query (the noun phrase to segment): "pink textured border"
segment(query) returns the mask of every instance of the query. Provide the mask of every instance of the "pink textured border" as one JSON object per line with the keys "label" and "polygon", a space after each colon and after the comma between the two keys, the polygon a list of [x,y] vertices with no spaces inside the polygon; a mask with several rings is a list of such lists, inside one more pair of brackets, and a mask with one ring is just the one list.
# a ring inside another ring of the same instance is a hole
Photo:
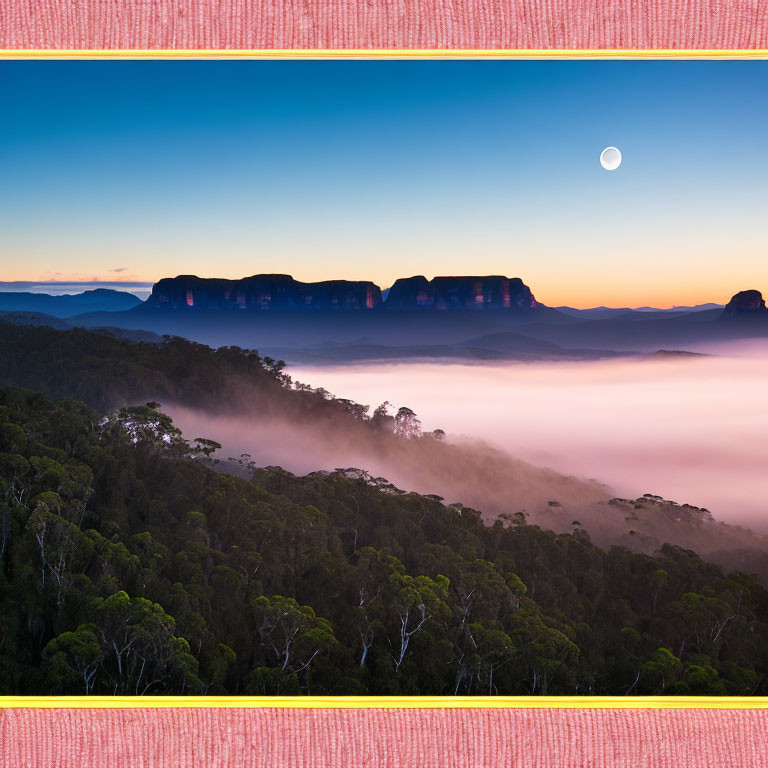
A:
{"label": "pink textured border", "polygon": [[54,710],[0,710],[0,768],[128,768],[454,768],[731,768],[765,768],[768,757],[768,710],[608,710],[518,709],[492,710],[342,710],[230,709]]}
{"label": "pink textured border", "polygon": [[492,49],[507,48],[640,48],[745,49],[768,48],[768,0],[0,0],[0,48],[25,49],[181,49],[422,48]]}
{"label": "pink textured border", "polygon": [[[274,710],[242,709],[46,710],[0,710],[0,768],[48,767],[153,768],[331,768],[387,766],[402,768],[469,768],[476,766],[513,766],[517,768],[727,768],[765,768],[768,745],[768,711],[679,710]],[[768,0],[284,0],[0,0],[0,49],[180,49],[551,48],[643,48],[742,49],[768,48]]]}

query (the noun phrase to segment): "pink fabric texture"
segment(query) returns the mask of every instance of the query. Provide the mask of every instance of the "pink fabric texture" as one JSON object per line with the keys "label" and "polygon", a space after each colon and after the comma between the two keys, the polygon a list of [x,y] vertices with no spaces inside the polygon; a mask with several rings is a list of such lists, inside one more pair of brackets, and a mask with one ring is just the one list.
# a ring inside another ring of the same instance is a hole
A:
{"label": "pink fabric texture", "polygon": [[427,710],[146,709],[136,710],[35,710],[0,710],[0,768],[218,768],[487,768],[498,766],[513,768],[765,768],[768,760],[768,712],[760,710],[567,710],[561,709]]}
{"label": "pink fabric texture", "polygon": [[517,49],[630,48],[745,49],[768,48],[768,0],[0,0],[0,48],[53,49],[93,48],[100,49],[295,49],[318,48],[343,49],[397,48]]}

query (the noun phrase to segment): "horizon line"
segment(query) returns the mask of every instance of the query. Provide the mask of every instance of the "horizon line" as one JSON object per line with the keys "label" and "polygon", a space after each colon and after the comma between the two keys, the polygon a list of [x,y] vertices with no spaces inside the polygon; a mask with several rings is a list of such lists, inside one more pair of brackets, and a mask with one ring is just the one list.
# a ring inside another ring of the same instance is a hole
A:
{"label": "horizon line", "polygon": [[[87,292],[87,289],[80,292],[66,294],[47,294],[43,292],[27,291],[23,288],[66,286],[78,287],[83,286],[108,287],[121,292],[134,293],[127,288],[140,289],[152,289],[161,280],[173,280],[186,277],[191,277],[201,280],[226,280],[234,282],[252,277],[277,275],[286,276],[295,281],[312,283],[323,282],[370,282],[382,292],[389,291],[397,280],[425,276],[421,275],[413,275],[406,278],[398,278],[385,288],[370,280],[349,280],[345,278],[332,278],[306,281],[298,280],[288,273],[266,272],[236,278],[200,277],[196,275],[186,274],[160,278],[156,281],[128,280],[66,280],[52,281],[48,280],[36,281],[32,280],[0,281],[0,293],[29,293],[36,295],[62,296],[67,295],[74,296]],[[605,303],[581,304],[582,302],[549,304],[536,299],[537,303],[555,309],[564,308],[580,310],[602,309],[611,310],[625,309],[636,310],[668,310],[692,308],[710,304],[719,307],[724,307],[728,301],[704,300],[682,304],[668,304],[661,302],[657,305],[652,304],[652,298],[640,304],[618,304],[614,306]],[[504,275],[434,275],[426,280],[431,281],[437,278],[477,278],[500,277],[506,279],[518,279],[531,289],[521,278],[508,278]],[[757,290],[762,293],[759,289],[742,289],[746,290]]]}

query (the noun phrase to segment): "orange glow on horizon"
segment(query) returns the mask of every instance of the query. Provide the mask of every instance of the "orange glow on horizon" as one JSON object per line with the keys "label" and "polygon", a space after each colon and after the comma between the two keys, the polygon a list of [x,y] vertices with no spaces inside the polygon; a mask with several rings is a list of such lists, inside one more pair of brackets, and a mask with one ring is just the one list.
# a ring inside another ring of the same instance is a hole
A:
{"label": "orange glow on horizon", "polygon": [[[533,279],[520,275],[524,283],[530,287],[537,301],[551,307],[566,306],[581,309],[603,306],[615,308],[650,307],[666,309],[710,303],[725,304],[737,291],[756,289],[768,295],[768,285],[760,278],[730,278],[719,283],[715,275],[709,275],[708,285],[699,280],[696,285],[665,285],[657,287],[634,284],[631,290],[604,279],[601,284],[578,286],[572,282],[564,283],[562,275],[558,275],[556,280],[551,282],[541,277]],[[36,284],[74,284],[109,283],[118,290],[121,285],[134,288],[139,284],[153,284],[162,278],[175,277],[180,274],[195,274],[202,278],[221,278],[234,280],[271,271],[265,269],[245,274],[195,271],[179,272],[174,270],[158,276],[101,274],[95,275],[47,273],[34,280],[22,275],[0,275],[0,281]],[[383,289],[390,287],[397,278],[381,280],[373,277],[308,274],[296,274],[296,270],[285,270],[296,279],[305,282],[328,280],[370,280]],[[582,275],[581,279],[588,282],[588,276]],[[637,283],[636,278],[629,278],[629,282]],[[428,279],[438,275],[426,274]],[[412,274],[419,274],[419,270],[412,270]]]}

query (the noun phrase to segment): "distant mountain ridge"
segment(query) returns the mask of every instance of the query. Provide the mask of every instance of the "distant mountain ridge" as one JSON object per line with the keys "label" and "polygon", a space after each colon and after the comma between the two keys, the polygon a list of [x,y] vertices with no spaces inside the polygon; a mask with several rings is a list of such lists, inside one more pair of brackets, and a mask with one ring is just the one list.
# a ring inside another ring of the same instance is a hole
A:
{"label": "distant mountain ridge", "polygon": [[630,313],[642,313],[668,315],[678,313],[699,312],[725,308],[723,304],[710,302],[691,306],[676,306],[668,308],[659,308],[646,306],[638,307],[611,307],[601,306],[581,309],[568,306],[556,306],[556,310],[570,316],[579,318],[606,319]]}
{"label": "distant mountain ridge", "polygon": [[[768,338],[768,313],[760,291],[748,290],[735,294],[725,307],[719,304],[663,310],[597,307],[585,310],[551,307],[539,302],[521,279],[498,276],[439,277],[429,280],[422,276],[400,279],[384,293],[371,281],[328,281],[304,284],[288,275],[259,275],[241,280],[205,279],[193,276],[168,277],[155,284],[151,298],[124,311],[87,311],[66,317],[69,326],[148,331],[152,340],[172,334],[217,347],[231,345],[260,350],[267,355],[288,361],[351,363],[357,360],[407,359],[532,360],[597,359],[623,354],[655,354],[658,350],[707,351],[706,345],[742,339]],[[19,324],[60,326],[53,313],[18,310],[9,321]]]}
{"label": "distant mountain ridge", "polygon": [[488,334],[478,337],[451,343],[432,343],[393,345],[359,342],[325,345],[301,349],[282,349],[280,354],[294,362],[320,363],[327,362],[340,363],[366,361],[388,361],[446,359],[485,361],[515,361],[522,362],[568,360],[595,360],[615,357],[619,354],[610,350],[586,349],[565,349],[551,342],[536,340],[517,333],[507,331]]}
{"label": "distant mountain ridge", "polygon": [[99,288],[75,294],[54,295],[42,293],[0,291],[0,310],[15,312],[38,312],[60,318],[66,318],[88,312],[118,312],[135,308],[142,304],[142,300],[133,294],[123,291],[103,288]]}
{"label": "distant mountain ridge", "polygon": [[223,309],[292,311],[301,310],[366,310],[383,308],[393,310],[534,310],[540,308],[572,318],[603,320],[632,314],[669,315],[725,309],[723,317],[757,313],[766,308],[759,290],[743,291],[735,295],[727,305],[711,302],[692,306],[654,307],[606,307],[578,308],[567,306],[548,307],[536,299],[531,290],[521,279],[496,275],[476,276],[442,276],[429,280],[422,275],[397,279],[391,287],[382,289],[371,281],[332,280],[316,282],[301,282],[286,274],[257,274],[240,279],[202,278],[192,275],[163,278],[155,283],[146,301],[127,291],[99,288],[75,294],[53,294],[0,290],[0,312],[41,312],[54,317],[65,318],[97,312],[120,312],[136,308],[210,311]]}
{"label": "distant mountain ridge", "polygon": [[[48,327],[57,330],[72,330],[81,326],[71,323],[64,319],[43,313],[26,311],[12,312],[0,310],[0,322],[5,322],[13,325],[37,327]],[[163,343],[163,337],[151,331],[107,326],[91,326],[88,330],[98,333],[102,333],[136,342],[153,343]]]}

